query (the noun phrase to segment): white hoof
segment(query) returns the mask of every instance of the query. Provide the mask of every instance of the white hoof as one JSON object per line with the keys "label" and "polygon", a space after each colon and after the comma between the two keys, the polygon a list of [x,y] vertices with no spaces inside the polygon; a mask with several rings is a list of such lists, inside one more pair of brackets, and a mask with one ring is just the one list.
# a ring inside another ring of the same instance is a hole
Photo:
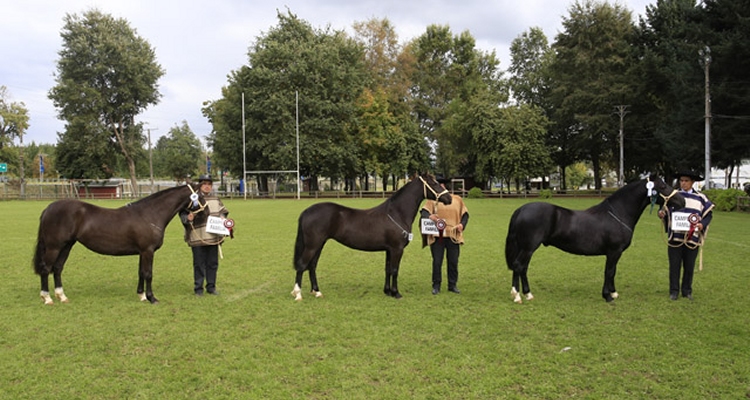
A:
{"label": "white hoof", "polygon": [[301,291],[301,287],[300,289],[299,285],[295,284],[294,288],[291,293],[292,296],[295,297],[295,301],[300,301],[302,300]]}
{"label": "white hoof", "polygon": [[139,296],[140,301],[147,301],[147,297],[145,293],[144,291],[144,293],[140,293],[138,294]]}
{"label": "white hoof", "polygon": [[310,292],[314,294],[316,298],[320,298],[323,297],[322,293],[319,291],[311,291],[313,292]]}
{"label": "white hoof", "polygon": [[531,293],[530,291],[526,296],[526,299],[530,301],[530,300],[534,299],[534,297]]}
{"label": "white hoof", "polygon": [[519,292],[517,291],[515,287],[512,287],[511,291],[510,293],[513,298],[514,303],[520,304],[522,303],[522,299]]}
{"label": "white hoof", "polygon": [[613,299],[617,299],[619,296],[619,294],[617,292],[613,292],[612,294],[611,292],[611,296]]}
{"label": "white hoof", "polygon": [[40,296],[43,300],[45,305],[54,305],[54,301],[53,300],[49,294],[49,292],[44,291],[40,291]]}
{"label": "white hoof", "polygon": [[63,303],[67,303],[70,301],[64,293],[63,288],[56,288],[55,291],[55,296]]}

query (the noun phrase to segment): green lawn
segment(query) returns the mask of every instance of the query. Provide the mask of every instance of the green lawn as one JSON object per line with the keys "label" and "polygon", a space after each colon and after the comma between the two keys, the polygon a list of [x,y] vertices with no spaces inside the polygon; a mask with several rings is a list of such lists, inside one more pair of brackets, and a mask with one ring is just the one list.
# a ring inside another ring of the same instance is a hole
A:
{"label": "green lawn", "polygon": [[[0,221],[6,230],[0,271],[6,282],[0,297],[1,398],[128,399],[152,398],[435,399],[556,399],[560,398],[735,399],[750,397],[750,321],[748,287],[750,280],[750,214],[715,213],[704,254],[704,271],[696,272],[693,301],[669,301],[666,248],[656,215],[646,211],[635,230],[633,243],[620,260],[616,282],[620,299],[608,304],[601,297],[604,257],[573,256],[550,247],[536,251],[528,274],[535,299],[518,306],[510,300],[510,274],[504,262],[504,242],[510,214],[527,199],[466,199],[471,216],[461,257],[459,286],[463,294],[431,294],[429,251],[416,240],[405,249],[398,284],[404,299],[398,300],[383,295],[384,253],[357,252],[330,241],[324,250],[317,270],[323,298],[311,297],[306,274],[300,303],[289,294],[294,284],[292,259],[297,217],[313,200],[230,200],[225,203],[236,222],[236,238],[224,244],[219,276],[220,296],[193,296],[191,256],[176,218],[168,227],[164,247],[156,253],[154,287],[158,306],[137,301],[137,257],[100,256],[79,245],[74,247],[62,278],[70,303],[44,307],[39,296],[39,280],[30,266],[40,214],[48,202],[0,202]],[[554,203],[577,209],[590,207],[599,199],[551,199]],[[357,209],[371,207],[382,200],[338,200]],[[125,203],[110,201],[96,203],[112,208]]]}

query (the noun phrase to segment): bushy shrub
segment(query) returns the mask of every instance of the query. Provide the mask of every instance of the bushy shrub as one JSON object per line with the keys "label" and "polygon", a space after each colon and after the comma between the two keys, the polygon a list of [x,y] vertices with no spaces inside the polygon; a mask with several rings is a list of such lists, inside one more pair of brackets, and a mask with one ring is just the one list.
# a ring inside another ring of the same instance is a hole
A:
{"label": "bushy shrub", "polygon": [[552,191],[549,189],[544,189],[539,191],[539,198],[544,199],[548,199],[552,198]]}
{"label": "bushy shrub", "polygon": [[709,189],[702,192],[715,204],[715,209],[721,211],[735,211],[737,204],[737,197],[745,196],[747,194],[743,191],[738,189]]}
{"label": "bushy shrub", "polygon": [[484,196],[482,190],[478,187],[474,187],[470,189],[468,193],[468,198],[483,198]]}

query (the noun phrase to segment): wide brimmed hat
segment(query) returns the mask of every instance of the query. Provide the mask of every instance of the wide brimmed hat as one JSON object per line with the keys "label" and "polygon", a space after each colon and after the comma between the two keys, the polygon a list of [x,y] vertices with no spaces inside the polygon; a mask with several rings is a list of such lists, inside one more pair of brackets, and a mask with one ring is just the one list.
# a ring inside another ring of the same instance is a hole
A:
{"label": "wide brimmed hat", "polygon": [[695,171],[691,170],[683,170],[679,172],[673,176],[677,179],[684,176],[685,177],[689,177],[691,180],[696,181],[700,181],[704,180],[704,177],[699,173]]}
{"label": "wide brimmed hat", "polygon": [[209,182],[213,182],[211,175],[205,174],[204,175],[200,175],[198,181],[201,182],[207,181]]}

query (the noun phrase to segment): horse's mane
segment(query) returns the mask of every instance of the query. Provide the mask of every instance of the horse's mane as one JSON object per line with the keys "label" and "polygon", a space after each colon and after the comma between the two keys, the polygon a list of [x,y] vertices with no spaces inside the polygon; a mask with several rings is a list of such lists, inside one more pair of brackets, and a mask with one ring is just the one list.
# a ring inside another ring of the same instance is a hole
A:
{"label": "horse's mane", "polygon": [[[416,180],[420,177],[420,174],[415,174],[411,177],[410,181],[396,191],[384,204],[391,202],[397,201],[399,197],[403,196],[403,192],[404,193],[406,188]],[[431,174],[425,174],[429,177],[434,178]]]}
{"label": "horse's mane", "polygon": [[157,201],[169,195],[173,192],[182,188],[189,184],[180,185],[159,191],[156,192],[148,196],[138,200],[134,202],[129,203],[124,207],[139,207],[152,202]]}
{"label": "horse's mane", "polygon": [[[594,210],[601,209],[608,210],[610,205],[615,202],[619,201],[623,197],[631,196],[629,195],[634,191],[639,190],[640,185],[647,179],[644,178],[642,179],[632,180],[609,196],[604,199],[603,201],[598,204],[591,207],[590,210]],[[651,180],[657,176],[653,174],[649,176]],[[643,187],[645,188],[645,184]]]}

